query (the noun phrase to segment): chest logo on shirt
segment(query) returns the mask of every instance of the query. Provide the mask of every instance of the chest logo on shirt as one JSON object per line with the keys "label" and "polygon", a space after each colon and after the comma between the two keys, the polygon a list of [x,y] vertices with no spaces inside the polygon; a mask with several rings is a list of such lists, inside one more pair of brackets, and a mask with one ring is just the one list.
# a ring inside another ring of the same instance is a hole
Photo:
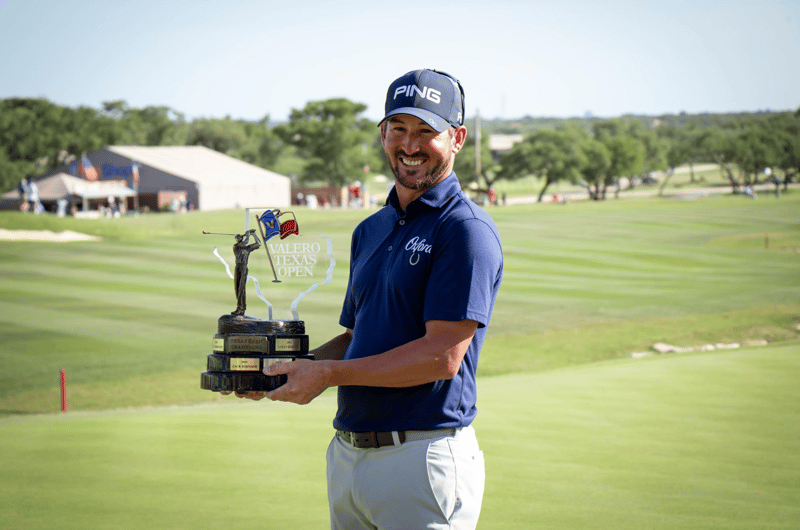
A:
{"label": "chest logo on shirt", "polygon": [[409,240],[405,246],[405,250],[412,252],[409,261],[410,265],[415,266],[419,261],[421,253],[431,254],[432,249],[432,245],[426,243],[426,239],[420,240],[417,235]]}

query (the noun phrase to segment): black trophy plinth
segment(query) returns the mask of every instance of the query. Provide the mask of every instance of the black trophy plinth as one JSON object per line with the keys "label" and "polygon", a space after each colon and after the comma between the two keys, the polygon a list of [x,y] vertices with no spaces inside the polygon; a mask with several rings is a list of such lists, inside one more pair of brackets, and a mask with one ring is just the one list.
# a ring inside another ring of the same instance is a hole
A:
{"label": "black trophy plinth", "polygon": [[253,391],[271,391],[284,384],[287,379],[285,375],[267,376],[262,373],[263,369],[273,363],[306,359],[313,360],[313,355],[309,354],[309,342],[303,321],[263,320],[251,316],[230,314],[219,317],[217,334],[214,335],[212,346],[213,353],[207,355],[207,371],[201,373],[201,388],[214,391],[233,391],[241,394]]}

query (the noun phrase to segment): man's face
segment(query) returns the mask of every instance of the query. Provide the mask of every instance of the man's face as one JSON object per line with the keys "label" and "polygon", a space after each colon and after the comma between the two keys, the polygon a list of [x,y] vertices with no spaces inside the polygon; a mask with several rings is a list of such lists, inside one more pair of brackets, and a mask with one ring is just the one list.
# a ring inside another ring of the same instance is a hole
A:
{"label": "man's face", "polygon": [[460,150],[466,137],[466,129],[462,127],[457,129],[452,127],[440,133],[418,118],[408,115],[402,114],[391,117],[382,124],[381,134],[384,150],[398,184],[410,190],[426,190],[447,176],[452,172],[455,154]]}

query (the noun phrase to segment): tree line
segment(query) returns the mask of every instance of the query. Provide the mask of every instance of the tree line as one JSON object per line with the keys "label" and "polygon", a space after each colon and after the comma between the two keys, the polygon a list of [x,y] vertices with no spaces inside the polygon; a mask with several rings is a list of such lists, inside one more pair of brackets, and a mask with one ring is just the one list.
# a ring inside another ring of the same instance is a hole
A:
{"label": "tree line", "polygon": [[715,120],[711,124],[695,121],[679,124],[651,118],[646,120],[625,118],[594,120],[590,122],[568,121],[530,133],[513,147],[497,164],[488,170],[485,179],[490,186],[493,180],[506,179],[511,180],[533,175],[542,178],[544,183],[539,200],[546,194],[549,186],[559,181],[569,181],[585,187],[591,199],[604,200],[611,188],[619,192],[623,179],[629,188],[646,181],[651,173],[658,171],[665,173],[660,185],[662,191],[677,167],[702,163],[718,163],[735,194],[765,178],[782,179],[784,187],[800,173],[800,109],[795,112],[768,113],[749,115],[737,114]]}
{"label": "tree line", "polygon": [[[299,182],[325,182],[336,187],[350,184],[368,172],[388,172],[376,123],[362,116],[367,106],[341,98],[310,102],[303,109],[293,109],[286,123],[272,124],[268,115],[257,121],[226,118],[202,118],[187,120],[183,113],[165,106],[131,107],[123,100],[106,102],[99,108],[61,106],[42,98],[8,98],[0,101],[0,191],[12,189],[24,178],[32,178],[70,163],[85,154],[109,145],[139,145],[156,146],[201,145],[275,172],[296,176]],[[800,173],[800,109],[796,112],[714,115],[712,119],[634,119],[627,117],[612,119],[550,119],[546,126],[529,133],[501,157],[492,157],[488,133],[480,134],[480,167],[476,162],[476,144],[473,130],[462,152],[456,159],[456,171],[464,185],[472,181],[487,190],[501,179],[511,180],[532,176],[540,177],[544,183],[539,198],[543,197],[552,183],[565,180],[583,185],[593,199],[605,199],[609,189],[619,189],[622,179],[634,186],[653,171],[664,171],[668,178],[675,166],[707,162],[719,164],[735,192],[757,181],[768,167],[787,184]]]}

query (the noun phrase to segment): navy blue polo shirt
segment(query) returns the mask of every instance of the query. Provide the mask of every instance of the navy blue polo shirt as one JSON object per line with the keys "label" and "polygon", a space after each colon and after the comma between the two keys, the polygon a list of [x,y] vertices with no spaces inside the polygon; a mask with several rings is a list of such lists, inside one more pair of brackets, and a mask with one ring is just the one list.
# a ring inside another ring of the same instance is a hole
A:
{"label": "navy blue polo shirt", "polygon": [[470,425],[476,414],[476,372],[478,359],[502,277],[503,261],[499,236],[492,218],[462,193],[457,176],[453,173],[410,204],[404,213],[400,208],[394,188],[383,208],[360,223],[353,233],[349,281],[340,321],[341,326],[353,329],[353,338],[345,354],[345,359],[356,359],[378,354],[424,336],[426,320],[459,321],[470,318],[480,324],[455,378],[407,388],[341,386],[338,390],[338,411],[334,421],[334,428],[353,431],[426,430]]}

